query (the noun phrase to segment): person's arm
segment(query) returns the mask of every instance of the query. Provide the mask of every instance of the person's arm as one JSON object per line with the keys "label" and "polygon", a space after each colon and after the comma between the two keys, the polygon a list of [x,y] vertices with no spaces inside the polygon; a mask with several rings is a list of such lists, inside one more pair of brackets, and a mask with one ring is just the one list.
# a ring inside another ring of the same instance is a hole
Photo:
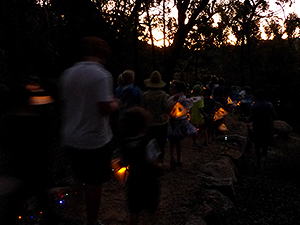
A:
{"label": "person's arm", "polygon": [[118,110],[119,108],[119,101],[116,99],[113,100],[108,102],[99,102],[98,105],[99,110],[102,115],[108,115]]}
{"label": "person's arm", "polygon": [[107,74],[103,72],[104,76],[104,77],[99,76],[94,82],[92,86],[92,90],[94,94],[95,102],[97,105],[99,110],[102,115],[108,115],[118,110],[119,108],[119,100],[113,96],[113,80],[111,75],[107,72]]}

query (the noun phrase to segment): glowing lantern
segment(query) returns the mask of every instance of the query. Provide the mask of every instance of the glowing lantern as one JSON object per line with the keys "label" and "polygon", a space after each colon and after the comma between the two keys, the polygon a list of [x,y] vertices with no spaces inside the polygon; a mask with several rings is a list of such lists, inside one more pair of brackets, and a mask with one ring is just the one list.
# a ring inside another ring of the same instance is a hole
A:
{"label": "glowing lantern", "polygon": [[53,98],[50,96],[31,96],[29,99],[29,104],[32,105],[40,105],[52,103],[54,102]]}
{"label": "glowing lantern", "polygon": [[227,115],[227,112],[222,108],[218,108],[220,109],[216,112],[215,112],[213,120],[216,121],[221,119],[224,118],[225,115]]}
{"label": "glowing lantern", "polygon": [[178,118],[179,117],[187,114],[188,110],[184,107],[178,102],[177,102],[173,108],[171,112],[171,116],[175,118]]}
{"label": "glowing lantern", "polygon": [[27,90],[31,92],[35,92],[40,90],[41,88],[42,87],[38,84],[28,84],[27,86],[26,84],[26,88],[25,86],[26,90]]}
{"label": "glowing lantern", "polygon": [[229,96],[227,99],[227,104],[233,104],[233,102]]}
{"label": "glowing lantern", "polygon": [[129,176],[129,166],[126,167],[122,166],[121,165],[121,160],[118,158],[111,162],[111,165],[114,176],[118,182],[122,183],[120,184],[125,184]]}
{"label": "glowing lantern", "polygon": [[[228,130],[227,126],[223,123],[218,127],[219,131],[224,132],[228,131]],[[227,138],[226,137],[226,139],[227,139]]]}
{"label": "glowing lantern", "polygon": [[42,105],[52,103],[54,102],[53,98],[45,93],[45,90],[41,88],[39,84],[27,84],[25,88],[32,93],[32,96],[30,96],[28,102],[29,100],[29,105]]}

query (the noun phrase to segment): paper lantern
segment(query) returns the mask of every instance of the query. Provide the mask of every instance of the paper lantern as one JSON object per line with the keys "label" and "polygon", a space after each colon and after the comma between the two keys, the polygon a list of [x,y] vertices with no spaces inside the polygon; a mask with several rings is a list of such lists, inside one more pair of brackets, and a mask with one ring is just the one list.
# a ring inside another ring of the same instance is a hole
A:
{"label": "paper lantern", "polygon": [[28,100],[29,105],[42,105],[52,103],[54,102],[53,98],[50,95],[46,94],[45,90],[41,88],[39,84],[29,84],[25,87],[31,94],[31,95]]}
{"label": "paper lantern", "polygon": [[227,104],[233,104],[233,102],[229,96],[227,99]]}
{"label": "paper lantern", "polygon": [[[228,131],[228,130],[227,126],[223,123],[218,127],[219,131],[224,132]],[[227,136],[226,139],[224,140],[227,140]]]}
{"label": "paper lantern", "polygon": [[221,119],[224,118],[225,115],[226,117],[227,113],[223,108],[218,108],[220,109],[216,112],[215,112],[213,120],[216,121]]}
{"label": "paper lantern", "polygon": [[50,96],[30,96],[29,99],[29,104],[32,105],[42,105],[52,103],[54,102],[53,98]]}
{"label": "paper lantern", "polygon": [[119,183],[124,184],[125,184],[129,176],[129,166],[122,166],[122,163],[120,158],[116,158],[118,159],[115,159],[111,162],[111,166],[113,174],[115,178]]}
{"label": "paper lantern", "polygon": [[175,118],[178,118],[179,117],[187,114],[188,110],[178,102],[177,102],[173,108],[171,112],[171,116]]}

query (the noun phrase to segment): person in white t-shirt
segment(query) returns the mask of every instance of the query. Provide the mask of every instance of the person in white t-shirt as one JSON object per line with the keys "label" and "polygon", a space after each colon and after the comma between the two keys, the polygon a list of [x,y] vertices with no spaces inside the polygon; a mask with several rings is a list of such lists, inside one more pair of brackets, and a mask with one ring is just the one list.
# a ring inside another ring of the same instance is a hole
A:
{"label": "person in white t-shirt", "polygon": [[103,67],[110,52],[108,44],[104,41],[95,37],[85,37],[80,41],[79,46],[82,61],[76,63],[64,72],[61,78],[61,94],[63,106],[62,143],[66,148],[70,155],[72,166],[75,176],[85,184],[85,194],[87,210],[87,225],[95,225],[100,223],[97,222],[102,190],[102,184],[110,179],[111,175],[110,163],[111,157],[111,152],[109,144],[113,136],[112,131],[110,126],[109,115],[119,109],[119,104],[113,95],[113,79],[111,74]]}

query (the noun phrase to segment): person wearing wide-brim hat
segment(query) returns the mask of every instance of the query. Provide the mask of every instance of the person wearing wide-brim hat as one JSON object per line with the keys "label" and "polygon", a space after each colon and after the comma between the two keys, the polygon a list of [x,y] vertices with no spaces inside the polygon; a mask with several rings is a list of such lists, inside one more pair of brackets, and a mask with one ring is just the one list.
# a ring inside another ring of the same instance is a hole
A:
{"label": "person wearing wide-brim hat", "polygon": [[165,86],[166,84],[163,80],[162,82],[161,74],[157,71],[153,71],[151,74],[149,79],[144,80],[144,85],[145,83],[146,87],[151,88],[161,88]]}
{"label": "person wearing wide-brim hat", "polygon": [[166,140],[167,134],[168,116],[170,111],[172,107],[168,102],[169,95],[161,89],[167,84],[162,80],[161,74],[157,71],[153,71],[148,79],[144,80],[144,85],[150,89],[143,93],[142,102],[142,106],[151,113],[152,117],[153,117],[152,122],[149,128],[149,134],[156,139],[160,148],[162,152],[162,161],[164,156],[164,151]]}

